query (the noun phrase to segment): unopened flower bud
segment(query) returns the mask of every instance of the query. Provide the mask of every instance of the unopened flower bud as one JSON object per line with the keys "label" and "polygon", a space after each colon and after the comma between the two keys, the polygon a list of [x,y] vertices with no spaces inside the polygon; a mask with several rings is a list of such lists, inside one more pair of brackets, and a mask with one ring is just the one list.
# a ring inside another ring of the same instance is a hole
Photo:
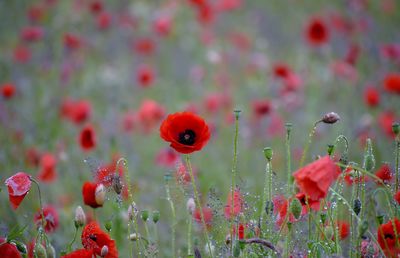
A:
{"label": "unopened flower bud", "polygon": [[128,216],[130,221],[133,221],[137,216],[138,212],[139,212],[135,202],[133,202],[129,205],[128,210]]}
{"label": "unopened flower bud", "polygon": [[76,210],[75,211],[75,220],[74,218],[75,225],[77,228],[82,227],[85,223],[86,225],[86,216],[81,206],[77,206]]}
{"label": "unopened flower bud", "polygon": [[353,205],[353,209],[356,215],[358,215],[360,213],[362,205],[360,200],[359,199],[355,199]]}
{"label": "unopened flower bud", "polygon": [[134,233],[133,233],[129,235],[129,240],[132,241],[136,241],[140,239],[140,234]]}
{"label": "unopened flower bud", "polygon": [[100,255],[102,257],[106,257],[109,251],[109,249],[107,245],[104,245],[101,250]]}
{"label": "unopened flower bud", "polygon": [[34,252],[35,257],[40,258],[47,258],[47,254],[45,249],[42,244],[38,243],[35,245]]}
{"label": "unopened flower bud", "polygon": [[302,211],[302,206],[300,200],[296,198],[295,198],[291,201],[290,206],[290,210],[293,215],[296,219],[299,219]]}
{"label": "unopened flower bud", "polygon": [[153,211],[152,216],[153,223],[154,223],[156,224],[159,220],[160,216],[160,212],[156,210],[157,211]]}
{"label": "unopened flower bud", "polygon": [[400,124],[398,123],[393,123],[392,126],[392,130],[393,132],[396,136],[399,135],[400,131]]}
{"label": "unopened flower bud", "polygon": [[383,224],[384,216],[385,215],[377,215],[376,218],[379,224],[379,225]]}
{"label": "unopened flower bud", "polygon": [[193,198],[189,198],[186,205],[187,209],[189,213],[189,214],[193,214],[195,210],[195,202]]}
{"label": "unopened flower bud", "polygon": [[326,238],[328,239],[332,239],[332,238],[334,235],[334,231],[332,227],[333,226],[327,226],[326,228],[325,226],[324,233]]}
{"label": "unopened flower bud", "polygon": [[14,240],[10,241],[14,244],[15,244],[15,245],[20,253],[26,254],[27,252],[27,248],[25,244],[21,242]]}
{"label": "unopened flower bud", "polygon": [[146,222],[147,221],[149,217],[149,213],[148,210],[143,210],[141,213],[141,219]]}
{"label": "unopened flower bud", "polygon": [[333,124],[340,120],[340,116],[336,113],[335,112],[332,112],[328,113],[323,116],[321,121],[328,124]]}
{"label": "unopened flower bud", "polygon": [[272,214],[274,210],[274,206],[273,202],[267,201],[265,207],[265,211],[267,215],[270,214]]}
{"label": "unopened flower bud", "polygon": [[231,235],[229,234],[227,234],[225,239],[225,243],[226,245],[230,245],[231,241]]}
{"label": "unopened flower bud", "polygon": [[328,144],[327,148],[327,152],[330,157],[333,153],[335,149],[335,146],[332,144]]}
{"label": "unopened flower bud", "polygon": [[95,200],[98,205],[103,205],[105,201],[106,191],[106,190],[103,184],[100,184],[96,187],[95,192]]}
{"label": "unopened flower bud", "polygon": [[325,224],[327,216],[327,214],[322,212],[320,215],[321,223],[321,224]]}
{"label": "unopened flower bud", "polygon": [[50,243],[47,246],[46,250],[47,256],[47,258],[56,258],[56,254],[55,249]]}
{"label": "unopened flower bud", "polygon": [[110,232],[112,228],[112,222],[113,221],[110,220],[106,221],[105,225],[104,223],[105,229],[109,232]]}
{"label": "unopened flower bud", "polygon": [[273,152],[271,148],[269,147],[265,147],[263,151],[266,159],[268,160],[266,161],[270,161],[272,160]]}
{"label": "unopened flower bud", "polygon": [[365,220],[364,219],[361,223],[360,225],[359,223],[358,229],[359,233],[359,237],[362,237],[368,229],[369,225],[367,221]]}

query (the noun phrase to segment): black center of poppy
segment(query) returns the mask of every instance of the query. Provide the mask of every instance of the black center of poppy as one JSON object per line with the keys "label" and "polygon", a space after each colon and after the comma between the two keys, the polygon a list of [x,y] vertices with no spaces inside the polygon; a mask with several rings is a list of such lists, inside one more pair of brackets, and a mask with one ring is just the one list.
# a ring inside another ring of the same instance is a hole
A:
{"label": "black center of poppy", "polygon": [[394,236],[391,234],[385,234],[384,237],[386,239],[390,238],[388,239],[394,239]]}
{"label": "black center of poppy", "polygon": [[196,135],[194,131],[189,129],[188,129],[183,132],[179,133],[179,138],[178,142],[185,145],[193,145],[195,143]]}
{"label": "black center of poppy", "polygon": [[97,239],[96,235],[92,234],[90,234],[89,237],[91,240],[96,241]]}

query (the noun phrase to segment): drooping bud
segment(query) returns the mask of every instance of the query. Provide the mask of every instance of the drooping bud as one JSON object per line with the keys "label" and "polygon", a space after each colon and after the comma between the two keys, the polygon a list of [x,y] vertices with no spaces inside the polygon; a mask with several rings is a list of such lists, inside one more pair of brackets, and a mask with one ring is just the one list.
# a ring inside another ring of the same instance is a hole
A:
{"label": "drooping bud", "polygon": [[324,224],[325,224],[327,216],[327,214],[323,212],[322,211],[320,215],[321,223]]}
{"label": "drooping bud", "polygon": [[123,187],[120,176],[117,173],[113,175],[112,180],[112,186],[114,190],[118,195],[121,194]]}
{"label": "drooping bud", "polygon": [[135,202],[133,202],[129,205],[128,210],[128,216],[130,221],[133,221],[137,216],[139,211],[137,207]]}
{"label": "drooping bud", "polygon": [[331,112],[326,114],[322,117],[321,121],[327,124],[333,124],[340,120],[340,116],[338,114],[334,112]]}
{"label": "drooping bud", "polygon": [[38,243],[37,242],[34,249],[34,253],[35,257],[40,258],[47,258],[47,255],[46,250],[43,246],[42,244]]}
{"label": "drooping bud", "polygon": [[271,148],[269,147],[265,147],[263,151],[266,159],[268,160],[266,161],[270,161],[272,160],[273,152]]}
{"label": "drooping bud", "polygon": [[95,192],[95,200],[98,205],[103,205],[105,201],[106,191],[106,190],[103,184],[100,184],[96,187]]}
{"label": "drooping bud", "polygon": [[359,216],[360,210],[361,212],[361,207],[362,205],[360,200],[359,199],[355,199],[353,205],[353,210],[357,216],[358,214]]}
{"label": "drooping bud", "polygon": [[400,124],[398,123],[393,123],[392,126],[392,130],[393,132],[396,136],[400,134]]}
{"label": "drooping bud", "polygon": [[265,205],[265,211],[267,215],[272,214],[274,210],[274,206],[273,202],[269,201],[267,201]]}
{"label": "drooping bud", "polygon": [[148,210],[143,210],[141,213],[141,218],[145,223],[147,221],[149,217],[149,213]]}
{"label": "drooping bud", "polygon": [[134,233],[133,233],[129,235],[129,240],[132,241],[136,241],[140,239],[140,234]]}
{"label": "drooping bud", "polygon": [[365,170],[370,171],[372,171],[375,167],[375,158],[373,154],[372,145],[371,139],[368,138],[367,140],[366,147],[364,155],[364,166]]}
{"label": "drooping bud", "polygon": [[55,248],[49,243],[47,246],[46,250],[47,254],[47,258],[56,258],[56,255]]}
{"label": "drooping bud", "polygon": [[112,222],[113,221],[109,220],[107,221],[106,221],[104,225],[106,230],[109,232],[111,232],[112,226]]}
{"label": "drooping bud", "polygon": [[293,198],[293,199],[290,204],[290,210],[293,215],[296,219],[299,219],[302,211],[302,206],[300,200],[297,198]]}
{"label": "drooping bud", "polygon": [[100,255],[102,257],[106,257],[109,251],[108,246],[106,245],[104,245],[101,250]]}
{"label": "drooping bud", "polygon": [[74,221],[75,225],[77,228],[81,227],[86,224],[86,216],[81,206],[77,206],[76,210],[75,211],[75,217]]}
{"label": "drooping bud", "polygon": [[364,219],[361,223],[360,225],[359,223],[358,229],[359,237],[362,237],[368,229],[369,225],[367,221],[365,220]]}
{"label": "drooping bud", "polygon": [[160,212],[156,210],[154,212],[153,210],[152,217],[153,223],[157,224],[156,223],[159,221],[160,216]]}
{"label": "drooping bud", "polygon": [[189,214],[193,214],[195,210],[195,202],[193,198],[189,198],[186,205],[187,209],[189,213]]}

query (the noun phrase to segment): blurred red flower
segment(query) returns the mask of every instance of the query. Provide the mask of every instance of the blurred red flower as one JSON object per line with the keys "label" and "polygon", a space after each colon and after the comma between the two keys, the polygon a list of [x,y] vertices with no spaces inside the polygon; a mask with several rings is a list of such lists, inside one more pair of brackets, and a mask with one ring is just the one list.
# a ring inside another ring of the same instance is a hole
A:
{"label": "blurred red flower", "polygon": [[89,151],[93,150],[96,146],[96,141],[97,143],[96,137],[96,133],[93,126],[89,124],[90,125],[86,125],[81,131],[79,135],[79,142],[80,146],[83,151]]}
{"label": "blurred red flower", "polygon": [[379,105],[380,101],[380,96],[379,91],[374,87],[370,87],[369,85],[364,91],[364,100],[367,106],[371,107],[375,107]]}
{"label": "blurred red flower", "polygon": [[392,138],[394,139],[395,135],[392,130],[392,124],[395,122],[396,118],[395,113],[389,110],[379,113],[378,118],[377,118],[379,126],[380,126],[382,131],[384,132],[387,137]]}
{"label": "blurred red flower", "polygon": [[[43,208],[43,213],[45,224],[44,228],[47,233],[49,233],[53,232],[58,228],[59,224],[59,216],[57,211],[54,206],[48,205],[44,207]],[[38,225],[42,223],[42,217],[40,209],[35,215],[34,217],[34,221],[36,225]]]}
{"label": "blurred red flower", "polygon": [[97,222],[93,221],[86,225],[83,230],[81,238],[83,247],[88,250],[92,250],[96,255],[100,256],[102,247],[107,245],[108,251],[107,255],[103,258],[118,258],[118,251],[115,244],[115,241],[111,239],[109,235],[103,231],[101,229]]}
{"label": "blurred red flower", "polygon": [[242,210],[243,203],[243,199],[239,190],[235,190],[233,194],[233,209],[232,206],[232,192],[228,193],[227,201],[225,207],[224,212],[225,218],[230,219],[232,216],[233,215],[234,217],[238,215]]}
{"label": "blurred red flower", "polygon": [[15,95],[16,89],[14,84],[12,83],[4,83],[0,86],[1,92],[1,93],[4,99],[10,99]]}
{"label": "blurred red flower", "polygon": [[144,55],[150,55],[154,53],[155,49],[155,44],[151,38],[141,38],[136,41],[134,45],[134,48],[137,53]]}
{"label": "blurred red flower", "polygon": [[153,24],[153,28],[155,32],[159,34],[161,36],[165,37],[169,35],[171,30],[172,24],[172,19],[171,17],[167,15],[162,15],[164,16],[157,17]]}
{"label": "blurred red flower", "polygon": [[203,207],[201,210],[198,208],[197,207],[193,214],[193,219],[198,223],[202,225],[201,213],[199,212],[202,212],[207,229],[208,229],[211,227],[213,216],[213,212],[211,208],[207,207]]}
{"label": "blurred red flower", "polygon": [[100,188],[102,184],[98,183],[86,182],[83,185],[82,189],[82,193],[84,204],[94,208],[102,207],[103,203],[103,198],[99,199],[100,197],[99,195],[96,200],[96,189],[98,189]]}
{"label": "blurred red flower", "polygon": [[350,186],[356,183],[356,184],[364,180],[364,181],[368,181],[369,179],[368,177],[362,174],[360,173],[362,172],[356,172],[353,168],[349,166],[344,171],[344,182],[348,185]]}
{"label": "blurred red flower", "polygon": [[385,90],[390,93],[400,94],[400,74],[398,73],[390,73],[386,75],[383,82]]}
{"label": "blurred red flower", "polygon": [[13,58],[16,63],[19,63],[24,64],[30,61],[32,55],[31,50],[27,47],[23,45],[18,45],[14,48],[13,53]]}
{"label": "blurred red flower", "polygon": [[328,191],[330,186],[337,178],[341,173],[340,169],[328,155],[315,161],[296,171],[293,175],[299,188],[301,192],[305,193],[312,200],[318,200],[326,197]]}
{"label": "blurred red flower", "polygon": [[210,132],[208,126],[204,120],[200,117],[192,113],[186,112],[177,112],[179,113],[170,114],[163,122],[160,127],[160,135],[165,141],[170,142],[170,146],[180,153],[187,154],[197,151],[201,150],[207,143],[210,137]]}
{"label": "blurred red flower", "polygon": [[43,182],[49,183],[54,181],[57,177],[56,167],[57,161],[54,155],[50,153],[44,153],[41,158],[40,161],[40,170],[38,176],[39,180]]}
{"label": "blurred red flower", "polygon": [[340,240],[342,240],[348,237],[350,233],[350,227],[348,222],[344,221],[337,221],[337,225],[339,230],[339,236]]}
{"label": "blurred red flower", "polygon": [[21,39],[28,42],[34,42],[39,41],[43,38],[44,32],[42,27],[38,26],[29,26],[24,28],[23,28],[20,35]]}
{"label": "blurred red flower", "polygon": [[329,38],[329,32],[327,24],[325,23],[323,19],[317,17],[313,17],[308,23],[306,29],[306,38],[309,43],[313,46],[320,46],[328,42]]}
{"label": "blurred red flower", "polygon": [[144,131],[144,132],[148,133],[149,132],[158,125],[160,121],[165,115],[165,111],[164,107],[157,102],[153,100],[149,99],[145,99],[141,104],[138,111],[137,112],[137,118],[140,124]]}
{"label": "blurred red flower", "polygon": [[11,258],[22,258],[22,256],[15,245],[14,244],[6,243],[6,239],[1,237],[0,238],[0,257]]}
{"label": "blurred red flower", "polygon": [[100,13],[103,9],[103,5],[102,1],[96,0],[94,0],[89,3],[89,9],[93,14],[97,14]]}
{"label": "blurred red flower", "polygon": [[[319,211],[320,209],[320,201],[318,200],[313,200],[309,198],[306,198],[306,195],[303,193],[297,193],[295,196],[300,202],[302,206],[302,210],[301,215],[307,214],[309,205],[311,209],[315,211]],[[307,204],[307,203],[308,200],[308,205]]]}
{"label": "blurred red flower", "polygon": [[272,108],[272,106],[270,100],[266,99],[255,99],[257,100],[253,100],[251,104],[252,108],[252,112],[255,119],[259,119],[267,115],[271,112]]}
{"label": "blurred red flower", "polygon": [[173,167],[179,162],[180,158],[180,157],[177,152],[170,148],[164,148],[159,151],[155,159],[155,163],[160,166],[165,166],[163,167],[171,168]]}
{"label": "blurred red flower", "polygon": [[396,218],[393,219],[395,220],[391,220],[386,223],[379,226],[377,231],[377,235],[378,243],[385,253],[386,256],[393,257],[397,257],[400,253],[400,248],[396,247],[396,242],[400,240],[399,239],[400,235],[397,235],[397,240],[394,228],[395,225],[396,232],[400,232],[400,221]]}
{"label": "blurred red flower", "polygon": [[398,204],[400,204],[400,192],[399,190],[396,194],[395,192],[394,199]]}
{"label": "blurred red flower", "polygon": [[66,255],[60,257],[63,258],[91,258],[95,255],[94,254],[93,250],[82,249],[78,249]]}
{"label": "blurred red flower", "polygon": [[389,165],[388,164],[384,164],[379,168],[378,168],[375,174],[378,178],[379,178],[385,183],[387,183],[391,181],[392,179],[392,173]]}
{"label": "blurred red flower", "polygon": [[39,22],[44,19],[45,13],[46,10],[45,10],[44,6],[40,5],[33,5],[29,7],[27,13],[27,17],[28,17],[30,21],[35,22]]}
{"label": "blurred red flower", "polygon": [[147,65],[140,65],[137,71],[136,78],[138,83],[142,88],[146,88],[150,86],[154,83],[155,78],[155,74],[153,68]]}
{"label": "blurred red flower", "polygon": [[80,37],[74,34],[70,33],[65,33],[63,36],[63,38],[64,46],[69,49],[74,50],[79,49],[82,45],[82,41]]}
{"label": "blurred red flower", "polygon": [[107,29],[111,26],[112,18],[111,14],[107,12],[100,12],[102,13],[98,14],[96,19],[97,27],[102,30],[106,30]]}
{"label": "blurred red flower", "polygon": [[91,103],[87,100],[84,99],[70,102],[71,106],[65,106],[64,108],[69,108],[69,110],[67,109],[65,111],[68,116],[72,122],[76,124],[80,124],[90,119],[92,111]]}
{"label": "blurred red flower", "polygon": [[5,184],[8,188],[9,198],[11,205],[14,210],[17,209],[20,204],[26,195],[29,191],[31,187],[31,184],[30,175],[27,174],[23,172],[19,172],[5,180]]}

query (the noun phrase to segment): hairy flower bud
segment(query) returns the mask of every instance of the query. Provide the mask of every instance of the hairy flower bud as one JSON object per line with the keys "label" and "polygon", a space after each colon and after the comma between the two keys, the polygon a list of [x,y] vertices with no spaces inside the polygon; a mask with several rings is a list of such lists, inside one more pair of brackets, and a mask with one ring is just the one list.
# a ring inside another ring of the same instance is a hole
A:
{"label": "hairy flower bud", "polygon": [[109,232],[110,232],[112,228],[112,222],[113,221],[110,220],[106,221],[105,225],[104,223],[105,229]]}
{"label": "hairy flower bud", "polygon": [[328,124],[333,124],[340,120],[340,116],[336,113],[335,112],[331,112],[326,114],[322,117],[321,121]]}
{"label": "hairy flower bud", "polygon": [[273,152],[271,148],[269,147],[265,147],[263,151],[266,159],[268,160],[266,161],[270,161],[272,160]]}
{"label": "hairy flower bud", "polygon": [[160,216],[160,212],[156,210],[154,211],[153,211],[152,215],[152,219],[154,223],[157,223],[159,220]]}
{"label": "hairy flower bud", "polygon": [[77,228],[81,227],[86,224],[86,216],[81,206],[77,206],[77,207],[75,211],[75,220],[74,218],[75,225]]}
{"label": "hairy flower bud", "polygon": [[189,213],[189,214],[193,214],[195,210],[195,202],[193,198],[189,198],[186,205],[187,209]]}
{"label": "hairy flower bud", "polygon": [[50,243],[47,246],[46,250],[47,256],[47,258],[56,258],[56,254],[55,249]]}
{"label": "hairy flower bud", "polygon": [[35,257],[40,258],[47,258],[47,254],[46,250],[43,246],[42,244],[38,243],[35,245],[34,252]]}
{"label": "hairy flower bud", "polygon": [[393,123],[392,126],[392,130],[393,132],[396,136],[399,135],[400,131],[400,124],[398,123]]}
{"label": "hairy flower bud", "polygon": [[106,257],[109,251],[109,249],[107,245],[104,245],[101,250],[100,255],[102,257]]}
{"label": "hairy flower bud", "polygon": [[128,210],[128,216],[130,221],[132,221],[136,218],[139,211],[138,210],[137,206],[135,202],[133,202],[129,205]]}
{"label": "hairy flower bud", "polygon": [[295,198],[291,201],[290,206],[290,210],[293,215],[296,219],[299,219],[300,216],[302,211],[302,206],[300,200],[297,198]]}
{"label": "hairy flower bud", "polygon": [[103,184],[100,184],[96,187],[95,192],[95,200],[98,205],[103,205],[105,201],[106,191],[106,190]]}
{"label": "hairy flower bud", "polygon": [[146,222],[148,220],[149,216],[149,211],[147,210],[143,210],[141,213],[141,219]]}
{"label": "hairy flower bud", "polygon": [[24,254],[28,253],[27,252],[27,248],[25,244],[21,242],[14,240],[12,240],[11,243],[15,244],[16,248],[17,246],[18,251]]}
{"label": "hairy flower bud", "polygon": [[361,201],[359,199],[355,199],[353,205],[353,209],[356,215],[358,215],[360,213],[362,204],[361,205]]}

